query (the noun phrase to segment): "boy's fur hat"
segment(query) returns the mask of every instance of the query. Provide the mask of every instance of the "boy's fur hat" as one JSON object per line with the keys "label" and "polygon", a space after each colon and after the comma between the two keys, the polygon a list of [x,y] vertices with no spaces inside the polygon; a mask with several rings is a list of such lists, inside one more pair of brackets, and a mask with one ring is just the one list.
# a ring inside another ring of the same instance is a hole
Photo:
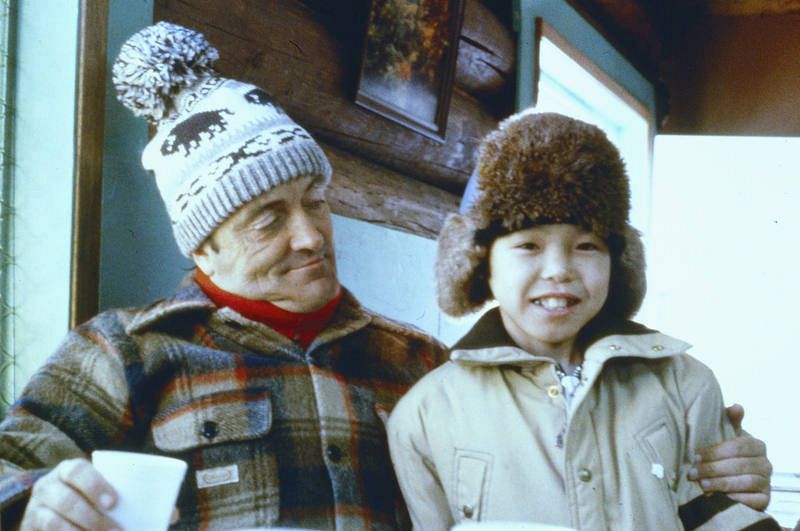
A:
{"label": "boy's fur hat", "polygon": [[608,300],[601,313],[608,312],[618,317],[628,318],[638,310],[646,290],[644,255],[639,233],[627,223],[630,206],[630,197],[628,180],[619,152],[600,129],[592,125],[554,113],[537,114],[528,110],[509,117],[484,139],[479,149],[478,162],[462,201],[460,213],[448,216],[439,235],[436,274],[439,306],[446,313],[457,316],[476,311],[492,297],[488,284],[488,251],[494,238],[535,225],[553,223],[571,223],[590,230],[608,241],[612,257],[612,273]]}

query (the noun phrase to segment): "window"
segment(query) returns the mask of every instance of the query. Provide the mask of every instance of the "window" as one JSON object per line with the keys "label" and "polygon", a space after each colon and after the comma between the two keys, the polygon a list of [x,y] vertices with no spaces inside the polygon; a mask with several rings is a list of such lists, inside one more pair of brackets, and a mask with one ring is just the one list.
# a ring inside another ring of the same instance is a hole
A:
{"label": "window", "polygon": [[653,87],[585,20],[565,2],[557,1],[542,2],[530,0],[519,0],[518,23],[520,31],[518,73],[518,108],[524,108],[533,105],[541,112],[559,112],[594,124],[604,130],[610,139],[620,150],[630,177],[632,200],[631,223],[646,235],[650,224],[651,164],[651,149],[654,132],[655,96]]}
{"label": "window", "polygon": [[2,325],[3,368],[0,372],[0,408],[17,395],[32,374],[55,349],[68,329],[69,291],[75,132],[76,66],[79,7],[77,2],[16,2],[12,0],[0,0],[4,25],[2,35],[6,53],[5,71],[1,77],[5,91],[0,97],[12,102],[5,109],[3,124],[3,205],[2,228],[4,259],[2,272],[3,300]]}
{"label": "window", "polygon": [[6,382],[10,380],[13,367],[11,324],[10,319],[12,307],[10,290],[14,287],[10,281],[10,265],[12,254],[10,247],[11,242],[10,237],[11,196],[10,161],[7,131],[8,115],[8,69],[10,50],[11,0],[1,0],[0,5],[0,414],[12,399],[7,392]]}
{"label": "window", "polygon": [[795,325],[800,286],[797,280],[797,228],[800,224],[800,179],[800,138],[660,135],[655,141],[652,239],[648,249],[648,295],[640,315],[645,323],[693,344],[689,353],[708,365],[715,373],[727,404],[738,401],[745,409],[744,428],[767,443],[768,455],[774,467],[772,500],[768,510],[784,527],[792,528],[800,517],[800,455],[797,451],[796,379],[800,370]]}

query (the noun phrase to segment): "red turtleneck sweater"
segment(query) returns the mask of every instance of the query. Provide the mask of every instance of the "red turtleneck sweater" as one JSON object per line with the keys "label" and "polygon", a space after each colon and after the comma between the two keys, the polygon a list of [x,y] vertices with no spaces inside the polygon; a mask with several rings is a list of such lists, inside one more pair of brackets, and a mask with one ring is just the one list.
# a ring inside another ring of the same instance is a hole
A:
{"label": "red turtleneck sweater", "polygon": [[315,339],[330,319],[341,298],[341,287],[333,299],[318,310],[307,313],[297,313],[285,310],[269,302],[244,298],[221,289],[214,284],[200,269],[196,268],[195,277],[200,287],[213,302],[219,307],[229,307],[247,318],[267,325],[305,348]]}

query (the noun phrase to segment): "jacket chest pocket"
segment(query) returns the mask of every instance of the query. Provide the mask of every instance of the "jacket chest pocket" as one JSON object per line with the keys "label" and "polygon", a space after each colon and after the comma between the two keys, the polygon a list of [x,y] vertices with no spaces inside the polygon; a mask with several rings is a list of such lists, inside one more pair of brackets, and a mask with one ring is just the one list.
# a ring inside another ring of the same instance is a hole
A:
{"label": "jacket chest pocket", "polygon": [[456,449],[454,467],[454,484],[455,509],[454,518],[455,522],[468,521],[479,521],[485,516],[485,508],[492,461],[492,456],[484,452]]}
{"label": "jacket chest pocket", "polygon": [[637,433],[636,439],[647,460],[645,466],[649,465],[649,473],[662,483],[670,492],[670,501],[674,502],[671,495],[677,487],[678,476],[681,472],[681,446],[676,428],[666,417],[661,417],[652,422]]}
{"label": "jacket chest pocket", "polygon": [[264,525],[276,522],[279,516],[280,498],[277,460],[267,436],[271,430],[273,418],[270,396],[267,391],[234,390],[209,394],[162,411],[154,418],[151,426],[153,441],[156,447],[164,453],[177,454],[188,462],[189,468],[179,501],[181,512],[181,524],[213,522],[214,527],[242,527],[243,518],[252,519],[251,525]]}

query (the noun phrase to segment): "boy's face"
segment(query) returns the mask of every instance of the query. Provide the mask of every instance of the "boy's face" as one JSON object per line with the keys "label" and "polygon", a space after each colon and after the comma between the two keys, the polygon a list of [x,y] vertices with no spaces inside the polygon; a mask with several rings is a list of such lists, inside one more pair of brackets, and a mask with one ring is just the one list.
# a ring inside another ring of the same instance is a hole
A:
{"label": "boy's face", "polygon": [[606,300],[609,288],[611,263],[608,247],[601,238],[575,225],[567,224],[550,224],[517,231],[496,239],[491,246],[489,254],[489,286],[500,307],[503,322],[509,334],[520,347],[535,355],[569,357],[577,333],[600,311]]}

